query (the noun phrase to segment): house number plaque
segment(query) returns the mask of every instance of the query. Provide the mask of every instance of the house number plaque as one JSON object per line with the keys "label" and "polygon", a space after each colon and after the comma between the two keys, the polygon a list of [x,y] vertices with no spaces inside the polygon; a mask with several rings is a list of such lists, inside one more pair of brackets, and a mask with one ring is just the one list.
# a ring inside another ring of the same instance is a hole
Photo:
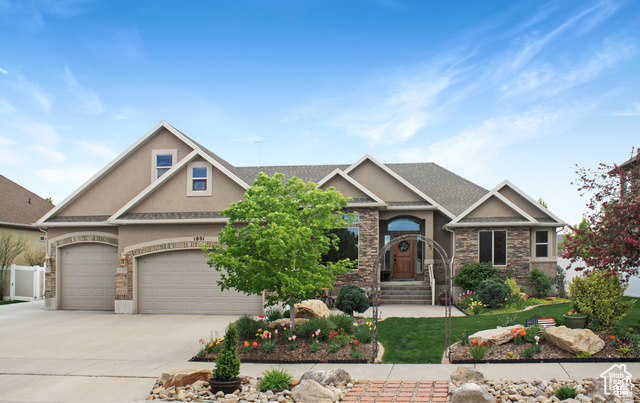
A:
{"label": "house number plaque", "polygon": [[194,241],[203,241],[205,240],[205,236],[194,236]]}

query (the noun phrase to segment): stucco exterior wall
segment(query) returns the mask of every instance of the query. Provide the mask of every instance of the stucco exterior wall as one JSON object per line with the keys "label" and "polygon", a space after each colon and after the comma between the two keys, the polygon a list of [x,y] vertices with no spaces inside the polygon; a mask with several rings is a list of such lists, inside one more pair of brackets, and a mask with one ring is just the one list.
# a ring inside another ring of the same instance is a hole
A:
{"label": "stucco exterior wall", "polygon": [[133,153],[124,159],[108,173],[83,192],[82,196],[72,202],[56,215],[61,216],[109,215],[114,213],[147,187],[151,183],[152,163],[152,150],[171,149],[177,149],[178,154],[177,161],[185,157],[192,149],[165,129],[143,144]]}
{"label": "stucco exterior wall", "polygon": [[46,250],[46,242],[40,240],[41,236],[47,238],[45,233],[36,228],[32,229],[3,226],[4,227],[0,227],[0,232],[4,233],[11,234],[17,237],[23,237],[27,243],[27,249],[22,253],[17,256],[13,263],[19,265],[28,265],[24,258],[25,254],[29,252],[33,253]]}
{"label": "stucco exterior wall", "polygon": [[474,210],[468,214],[468,217],[520,217],[522,216],[510,207],[505,204],[505,203],[494,196],[488,199]]}
{"label": "stucco exterior wall", "polygon": [[343,196],[348,197],[368,197],[368,195],[349,182],[341,176],[335,176],[325,183],[321,188],[321,189],[325,190],[332,187],[341,192]]}
{"label": "stucco exterior wall", "polygon": [[371,161],[367,160],[350,172],[349,175],[361,184],[379,197],[386,201],[422,201],[424,200]]}

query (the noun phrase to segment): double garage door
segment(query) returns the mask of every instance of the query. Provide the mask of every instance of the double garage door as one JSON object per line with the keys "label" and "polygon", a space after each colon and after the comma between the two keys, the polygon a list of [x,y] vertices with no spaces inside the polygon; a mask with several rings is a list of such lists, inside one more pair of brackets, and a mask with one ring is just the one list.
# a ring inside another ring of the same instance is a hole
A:
{"label": "double garage door", "polygon": [[[139,257],[137,261],[138,313],[188,314],[262,314],[262,296],[251,296],[229,290],[222,292],[216,282],[219,278],[220,274],[208,266],[202,252],[198,250],[166,252]],[[100,244],[79,244],[65,247],[61,250],[60,274],[61,288],[61,309],[104,310],[113,311],[115,296],[115,274],[119,263],[117,249],[112,246]]]}

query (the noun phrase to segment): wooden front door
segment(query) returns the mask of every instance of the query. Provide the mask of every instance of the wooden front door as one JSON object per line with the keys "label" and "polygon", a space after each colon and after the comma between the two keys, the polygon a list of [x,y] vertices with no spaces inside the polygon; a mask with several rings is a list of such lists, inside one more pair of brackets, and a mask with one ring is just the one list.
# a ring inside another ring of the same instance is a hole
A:
{"label": "wooden front door", "polygon": [[415,240],[404,240],[393,246],[393,279],[408,279],[414,277],[415,253]]}

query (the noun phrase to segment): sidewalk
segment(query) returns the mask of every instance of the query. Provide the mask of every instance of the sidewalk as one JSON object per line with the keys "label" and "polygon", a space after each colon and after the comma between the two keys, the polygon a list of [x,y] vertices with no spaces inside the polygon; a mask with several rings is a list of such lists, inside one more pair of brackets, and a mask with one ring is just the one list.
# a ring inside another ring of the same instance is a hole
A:
{"label": "sidewalk", "polygon": [[[187,362],[197,349],[199,339],[211,332],[222,334],[229,321],[236,320],[236,316],[180,315],[116,315],[106,312],[74,311],[45,311],[43,301],[0,306],[0,401],[22,402],[27,401],[104,402],[121,402],[144,401],[158,377],[166,370],[191,367],[212,369],[214,363]],[[421,381],[446,381],[459,365],[447,364],[291,364],[283,365],[246,363],[241,365],[241,372],[246,375],[259,376],[267,369],[274,367],[284,368],[297,378],[309,370],[345,369],[354,379],[377,381]],[[485,364],[476,366],[488,379],[531,380],[536,379],[597,378],[614,363],[594,364],[565,363],[561,364]],[[392,306],[380,308],[386,317],[420,313],[418,308],[401,307],[404,314],[395,315]],[[635,379],[640,377],[640,363],[627,363],[627,369]],[[415,393],[420,389],[416,383]]]}

